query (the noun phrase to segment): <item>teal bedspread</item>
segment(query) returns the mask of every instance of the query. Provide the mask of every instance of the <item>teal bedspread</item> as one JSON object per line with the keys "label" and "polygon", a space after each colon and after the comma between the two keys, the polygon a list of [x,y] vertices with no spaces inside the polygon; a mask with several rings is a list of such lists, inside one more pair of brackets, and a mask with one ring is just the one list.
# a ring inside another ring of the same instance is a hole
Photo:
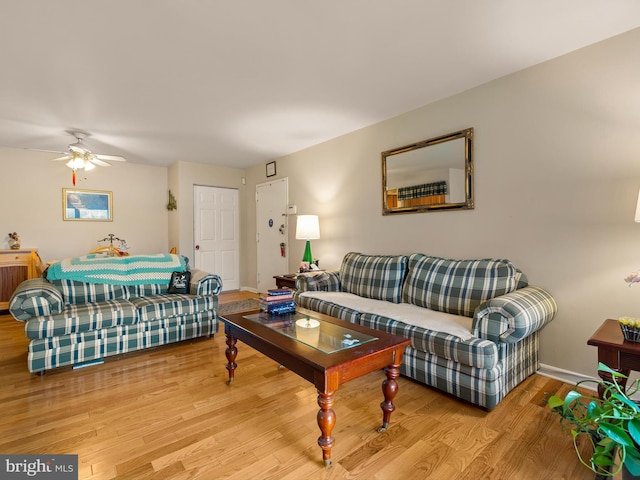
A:
{"label": "teal bedspread", "polygon": [[70,280],[88,283],[102,283],[118,285],[136,285],[169,283],[173,271],[185,271],[187,267],[186,258],[180,255],[168,254],[140,255],[120,257],[107,257],[103,255],[92,254],[87,256],[69,258],[53,264],[47,269],[46,278],[50,280]]}

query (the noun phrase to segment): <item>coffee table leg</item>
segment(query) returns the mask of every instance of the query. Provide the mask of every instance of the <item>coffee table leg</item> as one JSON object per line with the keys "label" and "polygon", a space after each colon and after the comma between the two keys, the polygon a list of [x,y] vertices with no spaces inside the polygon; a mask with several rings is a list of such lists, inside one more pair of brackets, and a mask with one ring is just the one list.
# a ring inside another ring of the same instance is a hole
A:
{"label": "coffee table leg", "polygon": [[236,346],[237,339],[233,336],[226,334],[226,341],[227,349],[225,350],[225,354],[228,361],[226,368],[228,371],[229,378],[226,384],[229,385],[233,382],[235,370],[237,366],[235,362],[237,355],[237,350]]}
{"label": "coffee table leg", "polygon": [[317,421],[322,434],[318,439],[318,445],[322,448],[323,456],[323,460],[326,467],[331,466],[331,449],[334,443],[334,439],[331,435],[336,421],[336,416],[334,410],[332,409],[334,401],[334,392],[324,393],[318,391],[318,403],[320,409],[317,415]]}
{"label": "coffee table leg", "polygon": [[381,385],[385,400],[380,405],[383,412],[383,424],[376,430],[380,433],[385,431],[389,426],[391,414],[395,409],[395,407],[392,402],[398,391],[398,386],[396,380],[399,376],[399,365],[393,364],[385,368],[386,378]]}

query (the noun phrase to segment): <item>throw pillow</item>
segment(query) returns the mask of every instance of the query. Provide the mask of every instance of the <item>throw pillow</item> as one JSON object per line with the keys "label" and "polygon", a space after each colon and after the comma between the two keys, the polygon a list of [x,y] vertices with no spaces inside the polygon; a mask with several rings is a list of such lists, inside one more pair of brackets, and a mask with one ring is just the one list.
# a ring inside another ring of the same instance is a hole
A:
{"label": "throw pillow", "polygon": [[451,314],[473,317],[475,309],[486,300],[514,291],[517,287],[518,277],[516,267],[506,259],[455,260],[418,254],[413,254],[409,257],[407,277],[403,289],[403,302]]}
{"label": "throw pillow", "polygon": [[369,255],[353,252],[349,252],[343,259],[340,271],[340,280],[342,287],[342,291],[354,294],[366,298],[389,301],[395,303],[401,303],[402,286],[407,266],[407,257],[402,255],[393,256],[377,255]]}
{"label": "throw pillow", "polygon": [[183,272],[173,272],[170,281],[167,293],[172,294],[184,294],[189,293],[189,285],[191,277],[191,271],[185,271]]}

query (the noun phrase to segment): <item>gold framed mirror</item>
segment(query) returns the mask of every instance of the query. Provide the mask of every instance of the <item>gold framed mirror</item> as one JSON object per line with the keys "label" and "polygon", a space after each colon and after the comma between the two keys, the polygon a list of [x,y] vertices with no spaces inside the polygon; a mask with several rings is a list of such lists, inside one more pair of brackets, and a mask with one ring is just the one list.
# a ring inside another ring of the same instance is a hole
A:
{"label": "gold framed mirror", "polygon": [[473,160],[473,127],[459,131],[382,152],[382,179],[383,215],[403,213],[415,213],[459,209],[474,209]]}

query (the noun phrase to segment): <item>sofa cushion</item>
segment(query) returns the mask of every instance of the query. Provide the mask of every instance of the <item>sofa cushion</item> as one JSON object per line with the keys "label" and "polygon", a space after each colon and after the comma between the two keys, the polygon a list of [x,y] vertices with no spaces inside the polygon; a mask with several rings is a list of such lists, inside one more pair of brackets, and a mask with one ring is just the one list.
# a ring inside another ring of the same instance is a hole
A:
{"label": "sofa cushion", "polygon": [[412,325],[380,315],[371,313],[362,313],[359,323],[364,326],[410,339],[411,345],[415,350],[473,367],[484,369],[494,369],[498,363],[498,349],[496,343],[488,340],[479,339],[470,335],[465,338],[445,332],[427,329],[418,325]]}
{"label": "sofa cushion", "polygon": [[403,287],[402,301],[439,311],[472,317],[476,308],[486,300],[514,291],[519,277],[515,266],[507,260],[493,259],[471,260],[455,260],[429,256],[421,254],[413,254],[409,257],[407,277]]}
{"label": "sofa cushion", "polygon": [[[383,317],[400,322],[409,326],[413,326],[457,337],[461,340],[470,340],[474,338],[472,331],[473,319],[463,316],[449,314],[432,310],[406,303],[395,303],[379,300],[369,299],[345,292],[333,292],[312,291],[300,293],[298,300],[304,304],[302,306],[326,313],[327,305],[335,305],[362,314],[369,314],[379,317]],[[359,318],[356,323],[362,323]]]}
{"label": "sofa cushion", "polygon": [[157,295],[166,293],[168,283],[164,284],[150,284],[136,285],[128,286],[131,298],[132,299],[135,297],[141,297]]}
{"label": "sofa cushion", "polygon": [[401,302],[402,286],[407,267],[407,257],[402,255],[395,256],[369,255],[352,252],[345,255],[342,262],[340,272],[340,279],[343,291],[364,297],[397,303]]}
{"label": "sofa cushion", "polygon": [[51,282],[61,291],[66,304],[79,304],[95,302],[100,302],[105,300],[128,299],[129,295],[128,287],[119,285],[107,284],[98,284],[88,283],[70,280],[52,280]]}
{"label": "sofa cushion", "polygon": [[335,303],[335,297],[327,298],[323,295],[330,293],[347,296],[352,294],[344,292],[324,292],[313,291],[309,292],[303,292],[296,296],[296,303],[298,306],[322,313],[348,322],[357,324],[361,311],[344,305],[344,303]]}
{"label": "sofa cushion", "polygon": [[134,307],[128,300],[118,299],[114,300],[107,300],[97,303],[87,303],[75,305],[66,305],[61,313],[33,318],[27,322],[25,329],[26,336],[32,339],[61,336],[63,335],[103,329],[115,326],[135,324],[138,318]]}
{"label": "sofa cushion", "polygon": [[163,318],[193,314],[216,309],[218,301],[217,297],[213,296],[198,296],[183,294],[163,294],[146,297],[133,298],[131,301],[137,310],[140,321],[150,321]]}

